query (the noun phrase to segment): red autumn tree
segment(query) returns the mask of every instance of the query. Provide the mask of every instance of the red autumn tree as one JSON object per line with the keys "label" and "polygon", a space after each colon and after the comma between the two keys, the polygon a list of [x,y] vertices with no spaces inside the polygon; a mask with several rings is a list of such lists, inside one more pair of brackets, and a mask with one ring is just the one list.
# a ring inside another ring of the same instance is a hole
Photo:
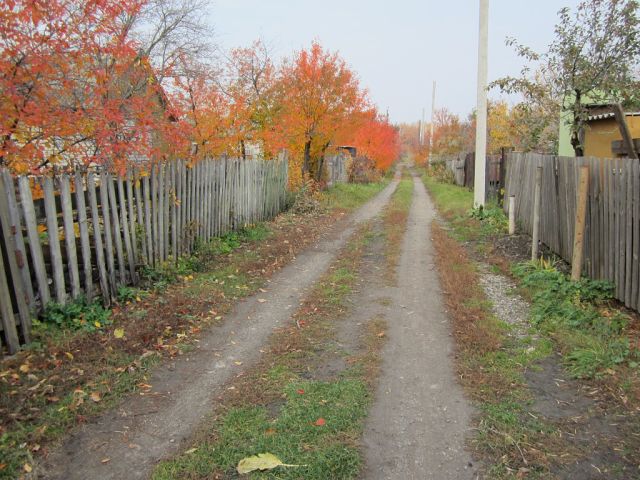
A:
{"label": "red autumn tree", "polygon": [[71,0],[0,0],[0,116],[0,163],[20,172],[41,168],[56,163],[67,165],[78,162],[113,163],[121,165],[133,156],[151,157],[164,148],[181,145],[173,140],[171,144],[162,141],[163,133],[172,128],[170,120],[178,117],[171,109],[146,56],[140,54],[140,46],[130,35],[131,24],[126,20],[137,16],[145,3],[141,0],[123,2],[112,0],[97,0],[82,2]]}
{"label": "red autumn tree", "polygon": [[400,152],[400,141],[398,129],[387,122],[386,118],[382,117],[374,110],[370,110],[361,115],[360,125],[356,128],[351,137],[352,139],[349,143],[357,148],[358,153],[371,159],[375,162],[376,168],[382,171],[386,170],[398,159]]}

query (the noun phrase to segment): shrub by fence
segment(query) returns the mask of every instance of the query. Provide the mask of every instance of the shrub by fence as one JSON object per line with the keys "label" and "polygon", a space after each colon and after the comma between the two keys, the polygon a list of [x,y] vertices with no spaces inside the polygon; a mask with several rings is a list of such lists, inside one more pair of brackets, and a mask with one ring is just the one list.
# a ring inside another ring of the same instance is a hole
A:
{"label": "shrub by fence", "polygon": [[537,167],[542,167],[542,189],[541,200],[540,241],[568,262],[572,260],[579,174],[580,167],[589,167],[589,182],[583,250],[583,274],[598,280],[607,280],[615,283],[615,296],[628,307],[638,310],[640,303],[640,167],[638,160],[562,157],[533,154],[512,153],[507,155],[506,170],[506,195],[515,195],[515,217],[525,232],[532,233],[533,227],[534,180]]}
{"label": "shrub by fence", "polygon": [[[99,294],[107,305],[114,297],[119,286],[138,283],[138,268],[143,265],[153,266],[192,252],[197,239],[205,242],[228,231],[274,217],[284,208],[287,180],[287,160],[269,161],[226,159],[207,159],[191,167],[183,160],[154,165],[147,174],[132,170],[121,177],[100,168],[92,172],[39,177],[12,177],[7,170],[0,170],[0,310],[3,343],[11,354],[30,339],[31,316],[50,301],[63,303],[83,295],[91,299]],[[42,192],[42,198],[34,199],[35,191]]]}

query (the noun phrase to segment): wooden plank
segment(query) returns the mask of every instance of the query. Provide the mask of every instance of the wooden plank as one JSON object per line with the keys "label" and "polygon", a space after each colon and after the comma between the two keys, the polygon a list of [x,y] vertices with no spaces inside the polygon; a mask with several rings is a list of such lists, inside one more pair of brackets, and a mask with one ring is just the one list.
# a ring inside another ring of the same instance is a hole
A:
{"label": "wooden plank", "polygon": [[192,251],[193,212],[194,200],[194,170],[195,166],[192,161],[187,166],[186,173],[185,202],[185,253],[190,254]]}
{"label": "wooden plank", "polygon": [[115,245],[118,264],[119,282],[121,286],[127,283],[126,270],[127,269],[124,258],[124,253],[122,241],[121,223],[118,211],[118,204],[116,198],[115,188],[113,179],[109,173],[107,176],[108,186],[108,195],[111,208],[112,220],[113,236]]}
{"label": "wooden plank", "polygon": [[44,202],[45,208],[49,248],[51,257],[52,268],[55,294],[57,302],[62,303],[66,303],[66,296],[64,276],[64,271],[61,248],[59,237],[57,216],[53,180],[50,176],[43,177]]}
{"label": "wooden plank", "polygon": [[78,171],[75,175],[74,180],[78,222],[80,235],[81,250],[84,279],[84,289],[86,296],[90,301],[93,297],[94,293],[93,288],[93,275],[91,257],[91,250],[87,217],[87,212],[82,174]]}
{"label": "wooden plank", "polygon": [[593,279],[598,278],[598,261],[600,257],[598,250],[599,245],[598,236],[599,229],[597,205],[599,184],[598,175],[597,160],[589,157],[588,162],[591,177],[589,193],[588,228],[588,246],[587,250],[589,269],[589,276]]}
{"label": "wooden plank", "polygon": [[40,238],[37,228],[37,223],[30,185],[27,177],[21,176],[18,180],[18,184],[25,223],[34,270],[37,281],[41,305],[44,306],[49,303],[51,298],[48,280]]}
{"label": "wooden plank", "polygon": [[633,196],[633,249],[632,258],[633,262],[632,269],[632,302],[631,307],[637,310],[640,308],[640,219],[640,164],[637,162],[633,162],[631,171],[633,182],[632,188]]}
{"label": "wooden plank", "polygon": [[182,183],[182,160],[175,160],[175,169],[174,176],[175,180],[174,189],[174,197],[175,221],[172,216],[172,225],[174,222],[176,227],[175,246],[175,251],[174,255],[176,259],[180,257],[181,253],[181,209]]}
{"label": "wooden plank", "polygon": [[202,196],[201,192],[202,182],[202,162],[199,162],[195,167],[194,171],[195,193],[194,201],[195,201],[194,208],[195,236],[198,237],[202,237],[202,224],[201,220],[202,210]]}
{"label": "wooden plank", "polygon": [[[99,281],[103,299],[103,303],[107,305],[111,304],[112,293],[109,282],[109,273],[105,256],[104,246],[102,241],[102,237],[95,182],[95,178],[93,173],[89,172],[87,176],[87,188],[89,199],[90,208],[93,231],[93,237],[96,255],[96,261],[99,277]],[[105,241],[106,243],[107,230],[105,227]]]}
{"label": "wooden plank", "polygon": [[178,194],[178,183],[179,185],[177,168],[178,166],[177,162],[172,162],[171,167],[172,186],[171,204],[170,202],[171,212],[171,242],[172,250],[171,250],[173,258],[177,261],[178,257],[178,214],[177,210]]}
{"label": "wooden plank", "polygon": [[147,251],[148,254],[147,261],[149,265],[154,265],[155,263],[153,227],[152,226],[152,210],[150,186],[150,180],[149,176],[145,176],[142,178],[144,194],[144,220]]}
{"label": "wooden plank", "polygon": [[205,244],[209,240],[208,231],[209,205],[209,160],[207,159],[202,162],[203,175],[202,200],[202,239]]}
{"label": "wooden plank", "polygon": [[574,242],[572,256],[572,266],[571,279],[577,282],[581,278],[583,263],[584,241],[588,203],[589,175],[589,166],[582,166],[580,173],[577,204],[575,220],[574,235]]}
{"label": "wooden plank", "polygon": [[137,283],[136,266],[134,255],[133,247],[131,242],[130,225],[128,217],[128,203],[125,198],[125,189],[122,177],[118,176],[117,181],[118,193],[118,197],[120,205],[122,225],[123,235],[127,260],[129,267],[130,281],[133,285]]}
{"label": "wooden plank", "polygon": [[158,220],[158,249],[160,262],[164,262],[166,259],[165,241],[165,218],[164,214],[165,200],[165,164],[158,164],[158,204],[157,208],[158,210],[157,214]]}
{"label": "wooden plank", "polygon": [[[136,172],[133,181],[135,194],[137,213],[137,226],[143,231],[141,232],[136,231],[135,237],[138,243],[141,247],[142,255],[142,263],[151,264],[151,261],[148,250],[149,239],[151,234],[149,227],[148,229],[144,207],[145,204],[142,192],[142,179],[139,172]],[[138,256],[138,260],[140,260],[140,256]],[[145,176],[144,178],[149,178]]]}
{"label": "wooden plank", "polygon": [[60,176],[60,195],[63,218],[63,222],[67,260],[71,290],[71,295],[74,299],[79,297],[81,293],[81,289],[78,264],[78,260],[76,248],[76,242],[72,202],[71,194],[70,181],[68,175],[64,174]]}
{"label": "wooden plank", "polygon": [[100,174],[100,198],[103,226],[104,237],[105,241],[106,261],[110,286],[110,296],[114,299],[118,288],[116,281],[115,260],[112,234],[110,209],[109,202],[108,185],[109,181],[106,172],[102,171]]}
{"label": "wooden plank", "polygon": [[9,268],[0,270],[0,275],[6,279],[5,275],[9,275],[12,279],[10,284],[13,288],[24,341],[29,343],[31,334],[31,320],[27,300],[26,288],[24,287],[22,278],[21,271],[18,265],[18,256],[17,248],[12,230],[13,228],[10,218],[8,202],[8,194],[5,189],[4,182],[0,181],[0,220],[4,243],[6,248],[7,260]]}
{"label": "wooden plank", "polygon": [[625,198],[624,185],[621,170],[621,160],[615,159],[616,175],[616,237],[616,243],[618,252],[616,266],[617,264],[616,287],[616,298],[624,300],[624,271],[626,251],[624,247],[624,229],[626,214],[626,206],[624,203]]}
{"label": "wooden plank", "polygon": [[614,282],[616,281],[615,272],[616,255],[615,254],[616,247],[615,240],[615,221],[614,216],[616,207],[614,200],[615,199],[614,192],[614,167],[613,162],[609,162],[606,169],[607,173],[607,220],[608,267],[608,275],[607,280]]}
{"label": "wooden plank", "polygon": [[[127,170],[125,183],[126,187],[128,213],[129,227],[130,241],[132,249],[134,268],[138,265],[138,260],[139,254],[137,237],[136,202],[134,197],[133,176],[133,171],[129,168]],[[137,273],[135,276],[135,283],[137,283]]]}
{"label": "wooden plank", "polygon": [[625,191],[626,195],[625,200],[626,217],[625,222],[625,268],[624,291],[625,292],[624,299],[625,305],[629,308],[632,304],[632,267],[633,261],[632,257],[633,253],[633,185],[631,162],[626,159],[623,163],[624,167],[623,171],[624,173],[623,178],[625,181]]}
{"label": "wooden plank", "polygon": [[215,224],[215,177],[216,173],[215,168],[215,161],[210,158],[208,162],[209,166],[209,191],[208,202],[209,206],[208,208],[209,212],[208,221],[208,235],[209,239],[214,238]]}
{"label": "wooden plank", "polygon": [[[8,282],[4,272],[7,271],[4,264],[3,255],[0,254],[0,314],[2,318],[3,329],[8,351],[11,354],[16,353],[20,347],[17,331],[15,319],[13,312],[11,297],[8,286]],[[2,353],[0,349],[0,358]]]}
{"label": "wooden plank", "polygon": [[5,169],[2,176],[5,186],[6,196],[8,203],[10,225],[13,236],[16,254],[16,258],[25,291],[27,303],[31,309],[35,309],[35,296],[31,278],[31,274],[23,234],[20,212],[15,192],[15,188],[14,181],[10,173]]}
{"label": "wooden plank", "polygon": [[164,247],[164,257],[166,261],[170,253],[170,234],[169,236],[170,228],[170,204],[171,202],[170,195],[172,187],[171,180],[170,164],[168,161],[164,166],[164,187],[163,220],[164,227],[163,232],[164,237],[163,241]]}

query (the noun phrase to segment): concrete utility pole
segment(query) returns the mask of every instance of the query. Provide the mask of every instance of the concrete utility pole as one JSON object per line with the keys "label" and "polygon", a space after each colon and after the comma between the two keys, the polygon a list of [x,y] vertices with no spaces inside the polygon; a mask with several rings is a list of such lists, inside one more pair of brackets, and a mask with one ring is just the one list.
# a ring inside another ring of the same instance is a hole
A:
{"label": "concrete utility pole", "polygon": [[433,144],[434,126],[435,106],[436,86],[436,82],[435,80],[433,81],[432,96],[431,110],[430,129],[430,138],[429,142],[430,150],[430,152]]}
{"label": "concrete utility pole", "polygon": [[477,103],[476,134],[475,159],[474,190],[474,207],[479,207],[484,206],[486,197],[486,186],[485,182],[486,168],[486,147],[487,125],[487,81],[488,59],[488,22],[489,0],[480,0],[479,31],[478,60]]}

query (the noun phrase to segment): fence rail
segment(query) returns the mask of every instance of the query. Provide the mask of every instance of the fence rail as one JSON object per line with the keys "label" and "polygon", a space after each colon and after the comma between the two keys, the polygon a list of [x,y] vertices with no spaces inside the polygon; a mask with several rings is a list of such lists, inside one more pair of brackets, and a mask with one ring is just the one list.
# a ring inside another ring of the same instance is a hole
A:
{"label": "fence rail", "polygon": [[532,217],[534,194],[534,180],[537,167],[542,167],[542,189],[541,202],[540,241],[569,263],[572,259],[579,173],[580,167],[587,166],[590,174],[584,242],[583,273],[594,279],[612,281],[615,285],[615,297],[628,307],[637,310],[640,306],[640,164],[636,159],[616,159],[561,157],[532,154],[513,153],[507,155],[506,170],[506,195],[515,195],[515,217],[525,232],[531,233],[533,228]]}
{"label": "fence rail", "polygon": [[11,354],[31,338],[31,317],[50,301],[64,303],[81,295],[92,298],[100,294],[106,304],[114,298],[120,286],[138,283],[138,270],[141,265],[153,266],[192,252],[197,239],[205,241],[234,229],[274,217],[284,208],[287,182],[287,160],[269,161],[226,159],[208,159],[191,166],[182,160],[153,165],[148,173],[131,170],[120,176],[104,170],[92,172],[30,178],[23,176],[15,178],[6,170],[0,170],[0,303],[1,331],[0,356],[4,346]]}

